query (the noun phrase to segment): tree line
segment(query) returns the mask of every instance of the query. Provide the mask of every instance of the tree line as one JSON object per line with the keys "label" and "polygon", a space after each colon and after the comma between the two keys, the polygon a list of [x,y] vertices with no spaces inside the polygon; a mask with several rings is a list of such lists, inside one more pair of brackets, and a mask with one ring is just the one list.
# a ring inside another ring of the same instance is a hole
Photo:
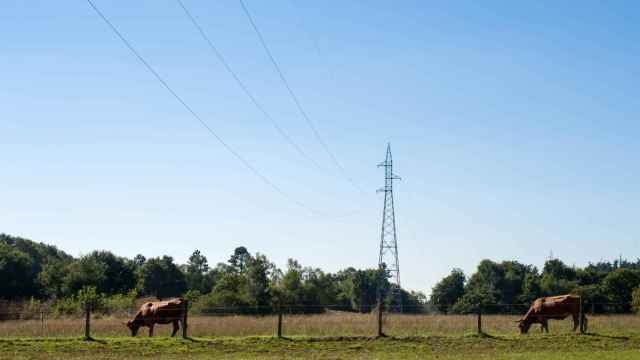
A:
{"label": "tree line", "polygon": [[[85,255],[75,258],[53,246],[0,233],[0,278],[8,280],[0,282],[0,299],[16,301],[34,300],[54,302],[59,309],[78,306],[73,300],[91,289],[109,301],[130,303],[136,297],[151,297],[161,299],[177,296],[187,297],[199,311],[212,312],[233,308],[238,312],[251,313],[270,312],[276,306],[287,307],[288,311],[307,312],[320,312],[328,308],[348,311],[369,312],[376,306],[378,294],[386,294],[383,300],[390,307],[395,298],[390,296],[393,285],[389,283],[387,271],[376,269],[357,269],[350,267],[335,273],[324,272],[320,269],[301,265],[298,261],[290,259],[285,269],[280,269],[263,254],[252,254],[244,247],[237,247],[227,260],[211,267],[206,256],[196,249],[185,264],[177,264],[171,256],[148,258],[138,255],[131,259],[115,255],[109,251],[97,250]],[[423,293],[401,290],[402,302],[407,311],[420,313],[427,299]]]}
{"label": "tree line", "polygon": [[591,263],[582,268],[567,265],[558,259],[548,259],[540,272],[534,265],[527,265],[514,261],[495,262],[490,260],[482,260],[474,273],[468,277],[459,269],[454,269],[433,287],[429,302],[433,310],[442,313],[469,313],[478,311],[481,306],[483,312],[504,312],[514,308],[522,309],[539,297],[567,294],[581,295],[585,311],[600,312],[628,312],[640,309],[640,259],[633,262],[621,259],[610,262]]}
{"label": "tree line", "polygon": [[[382,293],[385,306],[393,306],[392,287],[384,270],[347,268],[335,273],[324,272],[320,269],[302,265],[291,258],[284,269],[280,269],[263,254],[252,254],[244,247],[237,247],[226,261],[211,266],[206,256],[196,249],[185,264],[177,264],[171,256],[148,258],[138,255],[131,259],[118,256],[108,251],[97,251],[75,258],[50,245],[0,233],[0,293],[0,299],[18,301],[33,299],[55,303],[62,312],[77,307],[76,300],[88,287],[115,304],[131,304],[138,297],[167,298],[181,295],[193,301],[193,307],[203,312],[227,311],[230,307],[241,313],[271,312],[276,306],[287,307],[288,311],[320,312],[328,308],[348,311],[369,312],[377,305],[378,295]],[[582,268],[567,265],[557,258],[546,261],[541,272],[537,267],[513,261],[482,260],[474,273],[467,277],[461,269],[454,269],[434,286],[428,299],[423,293],[400,289],[404,312],[459,313],[477,312],[481,306],[485,312],[521,311],[538,297],[571,293],[581,295],[587,310],[597,312],[629,312],[640,308],[640,259],[633,262],[621,259],[611,262],[592,263]]]}

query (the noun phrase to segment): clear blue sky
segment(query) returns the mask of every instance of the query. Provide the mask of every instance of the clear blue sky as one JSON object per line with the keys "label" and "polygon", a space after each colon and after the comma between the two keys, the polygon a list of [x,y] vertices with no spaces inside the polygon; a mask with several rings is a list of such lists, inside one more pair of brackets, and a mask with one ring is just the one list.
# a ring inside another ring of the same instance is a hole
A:
{"label": "clear blue sky", "polygon": [[105,248],[123,256],[170,254],[182,263],[194,249],[200,249],[213,264],[224,260],[240,244],[284,266],[288,257],[331,272],[348,266],[373,267],[377,265],[382,197],[374,191],[383,184],[383,172],[375,166],[383,160],[387,141],[392,143],[396,172],[404,178],[395,188],[403,286],[425,292],[454,266],[471,273],[482,258],[513,259],[541,266],[550,253],[574,265],[622,256],[636,259],[639,253],[639,151],[640,3],[632,1],[430,2],[263,1],[245,0],[299,99],[339,160],[366,193],[357,192],[334,166],[296,110],[263,51],[238,2],[183,0],[243,81],[295,141],[327,170],[321,172],[295,152],[257,111],[208,48],[175,1],[94,1],[192,108],[235,149],[295,199],[332,216],[310,215],[268,188],[219,145],[139,63],[84,1],[8,1],[0,14],[0,231],[54,244],[74,255]]}

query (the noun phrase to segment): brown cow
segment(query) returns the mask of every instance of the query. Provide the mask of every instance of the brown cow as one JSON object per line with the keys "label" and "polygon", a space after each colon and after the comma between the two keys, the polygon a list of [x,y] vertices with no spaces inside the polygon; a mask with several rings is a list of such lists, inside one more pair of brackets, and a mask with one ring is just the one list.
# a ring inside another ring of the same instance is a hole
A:
{"label": "brown cow", "polygon": [[[548,327],[548,319],[562,320],[571,315],[573,320],[573,332],[577,329],[579,324],[580,308],[581,301],[579,296],[571,295],[560,295],[562,296],[545,297],[536,299],[526,314],[518,321],[521,334],[526,334],[532,324],[537,323],[541,324],[541,331],[549,332]],[[585,330],[586,328],[586,318],[583,318],[585,322]]]}
{"label": "brown cow", "polygon": [[131,331],[132,336],[136,336],[137,333],[140,327],[145,326],[149,327],[149,336],[152,337],[155,324],[167,324],[172,323],[173,325],[172,338],[180,328],[179,322],[182,322],[185,302],[181,297],[167,301],[149,302],[143,304],[133,320],[128,321],[126,324]]}

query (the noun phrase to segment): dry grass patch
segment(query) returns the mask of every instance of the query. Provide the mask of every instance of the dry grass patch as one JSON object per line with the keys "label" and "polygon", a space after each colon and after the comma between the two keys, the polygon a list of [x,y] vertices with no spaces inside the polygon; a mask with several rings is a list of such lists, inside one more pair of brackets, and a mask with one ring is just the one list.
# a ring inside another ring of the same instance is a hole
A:
{"label": "dry grass patch", "polygon": [[[308,336],[317,337],[340,336],[371,336],[376,334],[377,318],[375,314],[341,313],[333,313],[310,315],[283,315],[283,331],[286,336]],[[410,315],[384,314],[384,333],[394,336],[457,336],[475,333],[477,328],[477,319],[475,315]],[[277,316],[243,316],[189,316],[189,335],[194,336],[220,337],[269,336],[276,334]],[[0,321],[0,337],[68,337],[81,336],[84,332],[84,320],[80,318],[48,318],[43,322],[36,320],[18,320]],[[603,334],[640,334],[640,316],[632,315],[608,315],[606,316],[589,316],[589,332]],[[128,318],[120,317],[92,318],[91,326],[92,334],[97,337],[129,337],[129,332],[123,323]],[[507,315],[483,315],[482,320],[484,333],[499,335],[516,336],[518,332],[515,322],[519,317]],[[563,321],[550,321],[550,334],[565,334],[571,332],[572,322],[569,318]],[[169,336],[171,329],[171,325],[158,325],[155,330],[156,336]],[[531,331],[531,336],[539,336],[539,328],[535,325]],[[146,336],[146,332],[143,328],[138,336]]]}

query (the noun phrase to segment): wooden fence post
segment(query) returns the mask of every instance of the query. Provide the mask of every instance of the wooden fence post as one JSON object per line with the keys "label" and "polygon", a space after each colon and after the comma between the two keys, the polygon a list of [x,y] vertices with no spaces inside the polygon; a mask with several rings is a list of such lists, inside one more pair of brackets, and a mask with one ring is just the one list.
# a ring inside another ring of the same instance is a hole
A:
{"label": "wooden fence post", "polygon": [[188,325],[187,319],[188,315],[188,300],[185,300],[183,304],[182,323],[182,337],[185,339],[189,338],[188,337],[187,329]]}
{"label": "wooden fence post", "polygon": [[88,301],[85,305],[85,339],[87,340],[91,339],[90,330],[90,320],[91,310],[91,306]]}
{"label": "wooden fence post", "polygon": [[278,315],[277,332],[277,336],[278,338],[282,338],[282,323],[283,315],[282,308],[281,304],[278,304]]}
{"label": "wooden fence post", "polygon": [[482,306],[480,305],[478,306],[477,317],[477,332],[479,335],[483,333],[482,328]]}
{"label": "wooden fence post", "polygon": [[45,334],[45,315],[44,311],[41,310],[41,330],[42,334],[41,334],[44,338]]}
{"label": "wooden fence post", "polygon": [[383,327],[383,310],[382,306],[381,296],[378,297],[377,322],[377,335],[378,337],[382,337],[384,336]]}
{"label": "wooden fence post", "polygon": [[581,334],[584,334],[585,333],[585,329],[584,318],[585,317],[583,309],[582,297],[580,295],[579,300],[579,330]]}

